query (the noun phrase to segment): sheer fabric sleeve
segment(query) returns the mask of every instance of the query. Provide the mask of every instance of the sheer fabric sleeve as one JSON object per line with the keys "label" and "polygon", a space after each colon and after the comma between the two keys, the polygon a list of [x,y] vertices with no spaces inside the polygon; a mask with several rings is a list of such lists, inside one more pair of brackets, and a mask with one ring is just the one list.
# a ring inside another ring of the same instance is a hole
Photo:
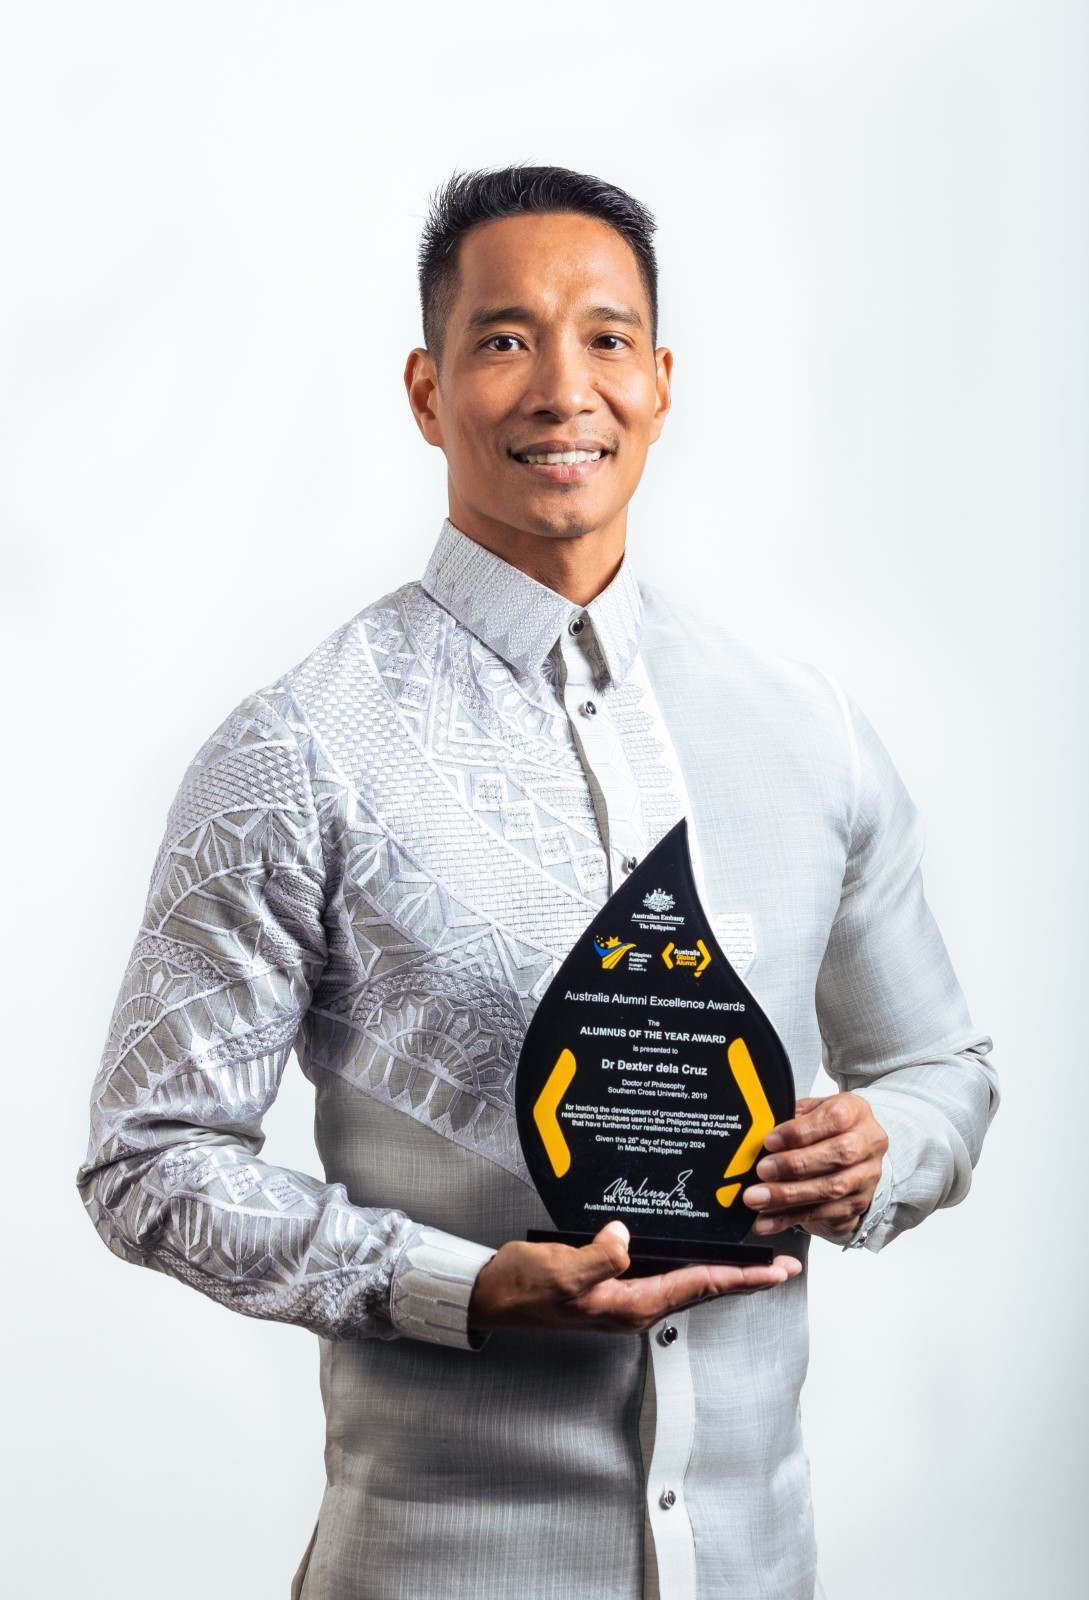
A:
{"label": "sheer fabric sleeve", "polygon": [[890,1139],[881,1180],[871,1206],[850,1243],[876,1250],[941,1207],[957,1204],[967,1193],[986,1129],[999,1101],[997,1076],[988,1056],[992,1041],[974,1027],[938,929],[924,897],[921,867],[923,832],[920,818],[884,747],[857,707],[843,700],[854,757],[856,789],[850,848],[840,903],[818,979],[816,997],[826,1070],[840,1088],[866,1097]]}
{"label": "sheer fabric sleeve", "polygon": [[493,1251],[410,1221],[401,1211],[354,1207],[340,1186],[262,1161],[262,1117],[274,1099],[300,1023],[325,960],[323,847],[307,767],[296,735],[266,699],[253,695],[207,740],[186,773],[168,818],[142,921],[118,996],[93,1093],[89,1150],[76,1182],[99,1234],[116,1255],[172,1275],[232,1309],[249,1315],[304,1325],[327,1338],[412,1336],[467,1349],[481,1344],[467,1328],[467,1303],[476,1274]]}

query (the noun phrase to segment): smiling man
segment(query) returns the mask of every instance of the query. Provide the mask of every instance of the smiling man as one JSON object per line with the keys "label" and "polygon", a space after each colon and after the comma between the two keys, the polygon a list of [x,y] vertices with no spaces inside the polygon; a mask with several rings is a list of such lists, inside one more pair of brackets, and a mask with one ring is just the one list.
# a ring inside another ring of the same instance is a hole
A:
{"label": "smiling man", "polygon": [[[457,256],[448,247],[424,265],[426,349],[412,351],[405,374],[410,400],[425,438],[444,449],[449,469],[449,521],[474,540],[577,603],[588,603],[613,578],[624,555],[627,508],[668,410],[672,353],[656,347],[656,290],[652,260],[640,261],[626,236],[594,214],[532,212],[478,224],[463,235]],[[628,233],[646,225],[629,200]],[[558,411],[545,397],[556,390],[567,391]]]}
{"label": "smiling man", "polygon": [[[874,1249],[965,1194],[996,1097],[996,1081],[921,893],[919,821],[887,755],[857,708],[820,672],[775,658],[638,583],[625,550],[627,509],[669,408],[672,354],[657,342],[657,281],[650,214],[617,187],[562,168],[518,167],[454,178],[436,197],[420,253],[425,347],[411,351],[404,380],[418,428],[448,461],[449,510],[423,578],[366,607],[278,681],[241,702],[193,759],[172,810],[94,1093],[91,1147],[79,1183],[96,1225],[117,1255],[166,1271],[239,1312],[306,1325],[321,1336],[329,1485],[293,1593],[308,1600],[605,1600],[809,1600],[819,1588],[798,1402],[807,1359],[805,1287],[809,1235]],[[681,816],[689,818],[708,915],[733,930],[736,962],[788,1049],[799,1096],[796,1115],[772,1132],[746,1203],[781,1252],[770,1266],[687,1268],[628,1280],[627,1233],[614,1221],[583,1249],[522,1241],[549,1220],[529,1180],[516,1136],[511,1079],[530,1017],[559,965],[610,893]],[[261,1124],[293,1046],[315,1089],[323,1182],[260,1160]],[[841,1092],[807,1099],[821,1056]]]}

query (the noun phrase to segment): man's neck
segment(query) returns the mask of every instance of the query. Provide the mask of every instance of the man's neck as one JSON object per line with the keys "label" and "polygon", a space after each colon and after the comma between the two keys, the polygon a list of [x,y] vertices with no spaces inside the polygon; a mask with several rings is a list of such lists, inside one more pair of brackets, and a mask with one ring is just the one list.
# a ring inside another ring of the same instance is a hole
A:
{"label": "man's neck", "polygon": [[586,606],[612,582],[622,562],[625,548],[624,520],[579,536],[565,537],[540,536],[473,515],[464,508],[451,505],[449,520],[464,534],[543,585],[579,606]]}

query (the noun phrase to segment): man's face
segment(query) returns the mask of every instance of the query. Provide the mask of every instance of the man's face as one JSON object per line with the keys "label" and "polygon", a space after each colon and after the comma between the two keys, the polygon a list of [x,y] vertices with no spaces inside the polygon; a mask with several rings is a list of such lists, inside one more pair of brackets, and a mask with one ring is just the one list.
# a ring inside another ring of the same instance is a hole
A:
{"label": "man's face", "polygon": [[[670,351],[652,347],[649,307],[633,250],[615,230],[594,218],[565,213],[519,217],[478,226],[463,238],[460,250],[460,289],[448,319],[441,369],[436,376],[430,357],[416,351],[405,374],[417,419],[429,442],[441,446],[448,460],[451,519],[466,532],[565,539],[603,530],[623,536],[627,505],[641,477],[648,447],[658,437],[669,406]],[[551,464],[529,458],[575,452],[591,458]]]}

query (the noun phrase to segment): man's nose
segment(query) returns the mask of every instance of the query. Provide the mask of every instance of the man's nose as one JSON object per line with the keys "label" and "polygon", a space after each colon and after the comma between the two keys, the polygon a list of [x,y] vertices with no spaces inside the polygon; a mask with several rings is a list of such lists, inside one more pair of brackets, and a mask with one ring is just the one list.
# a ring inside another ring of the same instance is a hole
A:
{"label": "man's nose", "polygon": [[526,401],[528,408],[535,411],[547,411],[559,417],[568,416],[597,407],[588,354],[580,340],[559,338],[542,342]]}

